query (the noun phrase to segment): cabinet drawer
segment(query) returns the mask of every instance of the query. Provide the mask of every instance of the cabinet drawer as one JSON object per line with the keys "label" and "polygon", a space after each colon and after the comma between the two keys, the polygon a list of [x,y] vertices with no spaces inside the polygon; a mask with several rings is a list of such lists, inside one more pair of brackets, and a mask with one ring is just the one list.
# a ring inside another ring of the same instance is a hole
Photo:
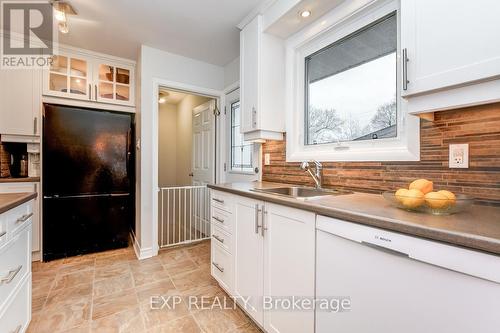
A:
{"label": "cabinet drawer", "polygon": [[17,293],[10,298],[3,312],[0,311],[0,330],[2,333],[21,332],[25,332],[29,324],[31,316],[31,278],[26,278],[19,289],[18,287]]}
{"label": "cabinet drawer", "polygon": [[233,213],[232,195],[217,191],[212,191],[211,194],[211,206],[225,211],[229,213]]}
{"label": "cabinet drawer", "polygon": [[33,206],[32,201],[21,205],[4,213],[4,218],[7,225],[7,238],[10,239],[16,234],[18,230],[26,224],[31,222],[33,214]]}
{"label": "cabinet drawer", "polygon": [[231,254],[232,252],[232,238],[230,234],[226,232],[221,228],[219,227],[214,223],[212,223],[212,242],[213,244],[217,244],[223,248],[229,253]]}
{"label": "cabinet drawer", "polygon": [[212,254],[211,261],[212,265],[211,272],[212,270],[212,275],[221,285],[224,288],[229,292],[232,286],[232,273],[233,269],[232,264],[232,256],[220,246],[216,243],[212,243]]}
{"label": "cabinet drawer", "polygon": [[27,230],[9,240],[8,244],[3,247],[0,251],[0,303],[3,303],[9,296],[19,283],[30,271],[29,243],[30,239],[30,234]]}
{"label": "cabinet drawer", "polygon": [[220,228],[226,232],[230,234],[232,234],[233,226],[233,221],[232,214],[214,207],[212,207],[211,218],[212,225],[214,225]]}

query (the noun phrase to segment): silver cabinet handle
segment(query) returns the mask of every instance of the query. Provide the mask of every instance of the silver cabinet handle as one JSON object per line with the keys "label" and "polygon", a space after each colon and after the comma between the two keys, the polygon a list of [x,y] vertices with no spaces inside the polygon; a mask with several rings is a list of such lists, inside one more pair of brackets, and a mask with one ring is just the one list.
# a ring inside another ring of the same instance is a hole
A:
{"label": "silver cabinet handle", "polygon": [[259,232],[259,228],[262,226],[260,225],[259,224],[259,214],[261,211],[260,207],[259,209],[259,204],[255,204],[255,222],[254,220],[255,233],[258,234]]}
{"label": "silver cabinet handle", "polygon": [[33,216],[33,213],[28,213],[30,214],[26,214],[16,220],[16,224],[22,223],[26,221]]}
{"label": "silver cabinet handle", "polygon": [[219,199],[215,198],[212,198],[212,200],[221,204],[224,204],[224,200]]}
{"label": "silver cabinet handle", "polygon": [[402,87],[405,92],[408,88],[408,83],[410,82],[408,79],[408,63],[409,61],[407,52],[407,48],[404,48],[402,51],[402,77],[403,75],[402,82]]}
{"label": "silver cabinet handle", "polygon": [[13,331],[10,332],[12,333],[19,333],[21,331],[22,325],[18,325]]}
{"label": "silver cabinet handle", "polygon": [[212,262],[212,263],[220,272],[224,272],[224,268],[220,266],[220,265],[215,262]]}
{"label": "silver cabinet handle", "polygon": [[89,82],[88,88],[89,86],[89,100],[92,100],[92,86]]}
{"label": "silver cabinet handle", "polygon": [[221,223],[224,223],[224,220],[215,216],[212,216],[213,219]]}
{"label": "silver cabinet handle", "polygon": [[97,83],[95,86],[95,98],[96,102],[98,99],[98,95],[97,88],[98,90],[97,85]]}
{"label": "silver cabinet handle", "polygon": [[38,127],[37,125],[38,121],[38,117],[34,117],[33,122],[34,120],[34,132],[35,136],[37,133],[37,129],[38,131],[37,127]]}
{"label": "silver cabinet handle", "polygon": [[267,214],[267,210],[266,212],[264,205],[262,208],[262,221],[261,232],[261,236],[264,237],[265,231],[266,230],[268,229],[265,226],[265,215]]}
{"label": "silver cabinet handle", "polygon": [[217,240],[222,243],[224,243],[224,239],[219,237],[220,236],[218,236],[214,234],[212,236]]}
{"label": "silver cabinet handle", "polygon": [[2,231],[1,233],[0,231],[0,238],[6,235],[7,232],[6,231]]}
{"label": "silver cabinet handle", "polygon": [[12,282],[12,281],[23,267],[22,265],[21,265],[17,267],[17,268],[10,271],[9,272],[6,277],[2,278],[0,281],[0,285],[5,284],[3,283],[8,284]]}
{"label": "silver cabinet handle", "polygon": [[257,124],[257,111],[255,107],[252,107],[252,128],[256,128]]}

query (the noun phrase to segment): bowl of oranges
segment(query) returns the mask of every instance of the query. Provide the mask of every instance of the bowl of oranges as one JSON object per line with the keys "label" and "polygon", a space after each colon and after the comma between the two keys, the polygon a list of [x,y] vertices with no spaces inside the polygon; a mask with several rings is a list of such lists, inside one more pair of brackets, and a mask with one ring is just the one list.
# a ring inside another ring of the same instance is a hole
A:
{"label": "bowl of oranges", "polygon": [[438,190],[434,189],[433,182],[425,179],[419,179],[411,182],[408,188],[401,188],[394,192],[383,192],[384,198],[390,202],[393,206],[410,211],[416,211],[430,213],[436,215],[449,215],[463,211],[473,204],[474,199],[468,196],[460,194],[456,194],[448,190]]}

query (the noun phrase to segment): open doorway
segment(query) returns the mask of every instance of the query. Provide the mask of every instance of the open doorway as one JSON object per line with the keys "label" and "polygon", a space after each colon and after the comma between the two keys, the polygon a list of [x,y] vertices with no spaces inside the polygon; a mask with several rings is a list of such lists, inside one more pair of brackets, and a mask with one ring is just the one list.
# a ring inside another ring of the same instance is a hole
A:
{"label": "open doorway", "polygon": [[187,92],[160,87],[158,99],[158,167],[159,208],[158,239],[160,248],[189,243],[210,238],[209,195],[206,185],[216,181],[215,159],[217,98],[199,95]]}

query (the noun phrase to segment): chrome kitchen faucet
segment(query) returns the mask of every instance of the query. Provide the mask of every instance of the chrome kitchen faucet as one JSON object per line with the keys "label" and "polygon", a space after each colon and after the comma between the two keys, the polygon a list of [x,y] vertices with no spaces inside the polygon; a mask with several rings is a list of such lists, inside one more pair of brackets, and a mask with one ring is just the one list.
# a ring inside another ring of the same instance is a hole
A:
{"label": "chrome kitchen faucet", "polygon": [[[308,162],[306,161],[302,162],[300,168],[303,170],[308,172],[313,179],[316,185],[317,190],[322,188],[322,170],[323,168],[321,163],[315,160],[312,160]],[[310,163],[314,163],[315,167],[315,171],[314,174],[311,170],[311,168]]]}

